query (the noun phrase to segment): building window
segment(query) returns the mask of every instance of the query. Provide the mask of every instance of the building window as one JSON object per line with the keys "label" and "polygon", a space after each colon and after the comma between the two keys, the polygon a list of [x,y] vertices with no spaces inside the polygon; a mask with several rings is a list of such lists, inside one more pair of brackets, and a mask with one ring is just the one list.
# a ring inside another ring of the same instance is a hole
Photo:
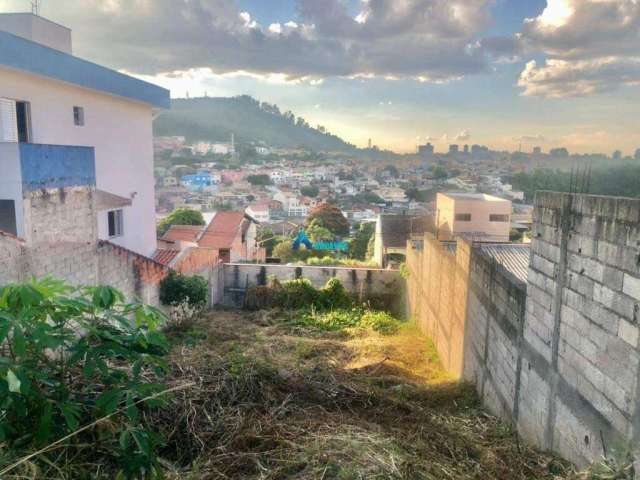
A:
{"label": "building window", "polygon": [[455,220],[457,221],[466,222],[470,222],[472,217],[471,214],[467,213],[461,213],[455,215]]}
{"label": "building window", "polygon": [[73,108],[74,122],[75,126],[83,126],[85,125],[84,114],[84,107],[74,106]]}
{"label": "building window", "polygon": [[30,104],[27,102],[18,101],[16,104],[16,116],[17,124],[18,142],[23,143],[29,143],[31,140],[31,119]]}
{"label": "building window", "polygon": [[490,214],[490,222],[502,222],[504,223],[509,222],[509,215],[501,214]]}
{"label": "building window", "polygon": [[0,200],[0,230],[14,235],[18,235],[17,228],[16,215],[15,200]]}
{"label": "building window", "polygon": [[119,237],[124,235],[123,222],[123,210],[108,211],[108,235],[110,238]]}

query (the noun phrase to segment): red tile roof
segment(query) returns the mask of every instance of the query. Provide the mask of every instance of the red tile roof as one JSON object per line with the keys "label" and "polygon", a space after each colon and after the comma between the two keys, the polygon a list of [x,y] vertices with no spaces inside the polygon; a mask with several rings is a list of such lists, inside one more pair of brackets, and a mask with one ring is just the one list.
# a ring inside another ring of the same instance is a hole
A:
{"label": "red tile roof", "polygon": [[166,250],[160,249],[155,252],[153,259],[157,262],[165,266],[169,266],[173,260],[177,257],[180,252],[176,250]]}
{"label": "red tile roof", "polygon": [[180,241],[197,242],[200,235],[201,235],[205,228],[204,226],[178,225],[172,225],[162,238],[162,240],[172,242]]}
{"label": "red tile roof", "polygon": [[240,228],[245,218],[244,212],[222,211],[216,214],[203,234],[198,242],[199,247],[208,248],[226,249],[231,248],[235,239],[240,232]]}

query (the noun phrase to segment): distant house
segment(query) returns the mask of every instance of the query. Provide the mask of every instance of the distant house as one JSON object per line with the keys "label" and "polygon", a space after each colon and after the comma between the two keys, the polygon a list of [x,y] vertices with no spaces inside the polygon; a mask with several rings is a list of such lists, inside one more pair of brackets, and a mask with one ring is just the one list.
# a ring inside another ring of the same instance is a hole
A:
{"label": "distant house", "polygon": [[159,248],[153,257],[156,261],[183,273],[196,273],[219,262],[228,263],[233,262],[259,260],[264,258],[264,249],[259,248],[256,243],[257,225],[255,220],[241,212],[227,211],[217,212],[208,226],[195,226],[173,225],[160,240]]}
{"label": "distant house", "polygon": [[427,217],[420,217],[405,215],[380,214],[376,223],[374,246],[374,260],[381,268],[396,267],[406,259],[407,247],[407,243],[412,235],[420,235],[432,228],[430,219]]}
{"label": "distant house", "polygon": [[242,212],[226,211],[222,211],[217,213],[199,239],[197,244],[202,248],[210,248],[218,250],[218,256],[223,263],[235,262],[243,260],[256,260],[260,255],[256,244],[257,228],[257,222]]}
{"label": "distant house", "polygon": [[436,220],[438,235],[438,239],[446,241],[454,239],[459,236],[464,236],[479,242],[508,242],[511,223],[512,203],[508,200],[485,194],[455,193],[438,193],[436,201]]}
{"label": "distant house", "polygon": [[250,205],[246,208],[245,213],[256,220],[261,223],[268,223],[270,220],[270,211],[269,202],[263,202],[261,203],[254,203]]}
{"label": "distant house", "polygon": [[181,182],[182,186],[194,191],[201,190],[206,187],[210,187],[213,183],[211,175],[208,171],[200,171],[194,174],[185,175],[181,177]]}

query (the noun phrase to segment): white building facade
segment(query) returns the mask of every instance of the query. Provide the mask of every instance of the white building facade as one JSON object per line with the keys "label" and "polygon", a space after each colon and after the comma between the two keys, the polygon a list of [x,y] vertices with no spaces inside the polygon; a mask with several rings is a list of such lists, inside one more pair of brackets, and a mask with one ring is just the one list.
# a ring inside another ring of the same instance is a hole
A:
{"label": "white building facade", "polygon": [[101,199],[97,220],[99,237],[138,253],[149,256],[156,250],[155,208],[152,123],[155,116],[170,106],[169,91],[72,56],[70,30],[31,14],[0,14],[0,172],[12,172],[0,180],[0,219],[0,228],[12,225],[11,212],[13,208],[14,235],[23,236],[26,228],[38,228],[23,225],[21,214],[21,191],[28,177],[32,185],[39,175],[60,176],[68,179],[85,171],[74,173],[81,161],[84,169],[94,169],[96,189]]}

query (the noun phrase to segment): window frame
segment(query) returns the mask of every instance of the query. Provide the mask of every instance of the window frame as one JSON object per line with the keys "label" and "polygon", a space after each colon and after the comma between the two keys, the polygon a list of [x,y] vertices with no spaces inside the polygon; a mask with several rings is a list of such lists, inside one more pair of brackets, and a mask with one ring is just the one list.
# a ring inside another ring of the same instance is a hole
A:
{"label": "window frame", "polygon": [[[490,214],[489,217],[489,221],[493,223],[509,223],[509,215],[507,214]],[[501,219],[496,219],[498,217]]]}
{"label": "window frame", "polygon": [[85,126],[85,116],[84,107],[80,106],[73,106],[73,113],[74,125],[77,127],[81,127]]}
{"label": "window frame", "polygon": [[472,220],[472,214],[470,213],[456,213],[454,216],[454,220],[457,222],[471,222]]}
{"label": "window frame", "polygon": [[[117,209],[115,210],[111,210],[107,212],[107,234],[110,239],[115,238],[119,238],[124,236],[124,209]],[[112,232],[112,215],[113,217],[113,235]]]}

